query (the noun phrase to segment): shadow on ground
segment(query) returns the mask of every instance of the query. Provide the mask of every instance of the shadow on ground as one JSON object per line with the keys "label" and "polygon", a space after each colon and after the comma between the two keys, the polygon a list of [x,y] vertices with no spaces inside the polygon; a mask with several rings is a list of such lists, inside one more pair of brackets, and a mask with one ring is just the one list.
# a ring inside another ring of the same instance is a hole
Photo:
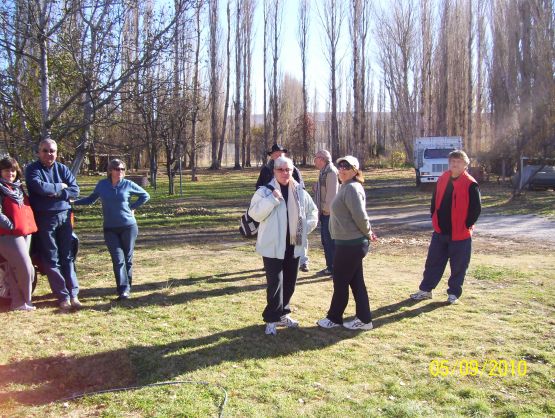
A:
{"label": "shadow on ground", "polygon": [[85,356],[54,356],[40,359],[26,360],[0,366],[0,380],[5,388],[8,384],[26,385],[29,389],[4,391],[0,395],[0,407],[10,401],[28,405],[41,405],[81,393],[108,389],[130,385],[140,385],[169,380],[188,373],[229,362],[233,363],[253,359],[277,358],[301,351],[319,350],[356,335],[345,331],[329,332],[314,327],[280,330],[277,336],[265,336],[262,325],[252,325],[242,328],[229,330],[202,337],[182,340],[166,344],[147,346],[136,346]]}
{"label": "shadow on ground", "polygon": [[[198,370],[220,365],[227,362],[236,363],[246,360],[276,358],[299,352],[318,350],[331,346],[340,341],[355,337],[358,333],[342,329],[324,330],[314,326],[280,330],[277,336],[268,336],[264,334],[262,325],[251,325],[246,327],[214,333],[210,335],[151,346],[133,346],[86,356],[67,356],[61,355],[37,359],[23,360],[0,366],[0,407],[11,402],[27,405],[41,405],[84,393],[132,385],[144,385],[173,379]],[[407,310],[419,303],[409,299],[374,310],[375,326],[380,327],[407,318],[411,318],[445,306],[445,302],[432,302]],[[23,390],[12,389],[8,385],[24,385],[28,388]],[[264,285],[256,285],[257,290]]]}

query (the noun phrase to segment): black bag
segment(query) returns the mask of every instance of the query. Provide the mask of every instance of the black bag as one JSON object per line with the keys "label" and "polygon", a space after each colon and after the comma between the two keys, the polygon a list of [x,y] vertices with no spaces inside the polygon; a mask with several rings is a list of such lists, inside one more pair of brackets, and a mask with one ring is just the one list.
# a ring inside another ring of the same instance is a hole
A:
{"label": "black bag", "polygon": [[[258,230],[259,224],[260,223],[256,221],[249,215],[247,210],[241,217],[240,222],[239,231],[243,237],[248,238],[252,238],[256,237]],[[269,189],[273,193],[274,187],[269,184],[263,186]]]}

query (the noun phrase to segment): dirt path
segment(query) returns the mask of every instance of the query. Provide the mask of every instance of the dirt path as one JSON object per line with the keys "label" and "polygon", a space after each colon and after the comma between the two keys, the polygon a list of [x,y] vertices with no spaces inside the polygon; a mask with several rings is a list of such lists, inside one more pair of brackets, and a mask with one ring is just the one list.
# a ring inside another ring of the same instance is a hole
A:
{"label": "dirt path", "polygon": [[[475,232],[476,236],[482,236],[512,239],[522,241],[538,241],[544,244],[551,243],[555,244],[555,221],[537,215],[506,215],[490,214],[486,212],[481,215],[476,225]],[[426,206],[412,206],[401,210],[388,208],[369,209],[368,213],[373,224],[378,228],[416,230],[431,230],[431,220]]]}

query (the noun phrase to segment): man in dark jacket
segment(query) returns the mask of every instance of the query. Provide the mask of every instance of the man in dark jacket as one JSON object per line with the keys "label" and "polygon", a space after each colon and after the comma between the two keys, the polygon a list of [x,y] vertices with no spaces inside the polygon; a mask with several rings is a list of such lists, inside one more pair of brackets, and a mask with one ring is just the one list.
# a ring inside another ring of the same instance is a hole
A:
{"label": "man in dark jacket", "polygon": [[25,176],[31,205],[33,209],[38,229],[40,255],[45,267],[51,290],[58,299],[60,309],[66,311],[72,307],[80,308],[81,304],[78,298],[79,287],[73,261],[72,248],[72,236],[73,230],[70,217],[70,199],[76,198],[79,194],[79,188],[75,178],[68,167],[56,161],[57,153],[57,143],[51,139],[44,139],[39,144],[39,160],[29,165],[26,169]]}
{"label": "man in dark jacket", "polygon": [[449,154],[449,169],[438,179],[431,203],[432,224],[434,230],[429,248],[422,280],[419,287],[419,291],[409,296],[415,300],[431,299],[432,291],[439,284],[448,260],[450,264],[451,272],[448,282],[448,302],[452,304],[457,303],[462,293],[462,287],[471,256],[471,247],[473,227],[481,212],[481,199],[478,185],[476,181],[467,171],[469,159],[466,153],[460,150],[455,150]]}

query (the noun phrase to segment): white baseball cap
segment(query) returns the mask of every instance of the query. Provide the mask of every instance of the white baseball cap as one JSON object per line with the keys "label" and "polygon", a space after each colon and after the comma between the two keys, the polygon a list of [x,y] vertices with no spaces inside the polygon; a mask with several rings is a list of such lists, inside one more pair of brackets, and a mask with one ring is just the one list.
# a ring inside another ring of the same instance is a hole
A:
{"label": "white baseball cap", "polygon": [[351,155],[346,155],[348,156],[341,157],[336,160],[336,163],[338,166],[341,161],[345,161],[358,171],[359,169],[359,162],[357,158]]}

